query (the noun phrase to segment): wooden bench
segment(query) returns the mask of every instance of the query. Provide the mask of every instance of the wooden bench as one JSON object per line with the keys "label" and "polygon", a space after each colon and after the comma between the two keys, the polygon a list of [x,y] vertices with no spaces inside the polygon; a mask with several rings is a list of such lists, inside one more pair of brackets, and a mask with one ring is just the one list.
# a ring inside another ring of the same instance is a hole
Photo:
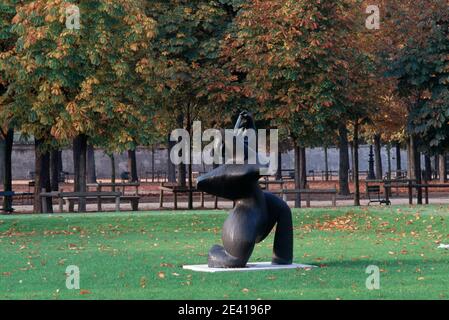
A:
{"label": "wooden bench", "polygon": [[[160,195],[159,207],[163,209],[164,200],[164,196],[167,192],[173,194],[174,200],[174,209],[178,211],[178,194],[189,194],[191,191],[193,194],[198,193],[200,194],[200,208],[204,208],[205,200],[205,196],[204,192],[198,190],[198,189],[194,188],[190,191],[188,187],[179,186],[174,183],[162,183],[159,187]],[[215,209],[218,209],[218,197],[215,197],[214,206]]]}
{"label": "wooden bench", "polygon": [[[369,201],[368,206],[372,203],[378,203],[382,204],[391,205],[391,201],[389,200],[388,195],[389,194],[388,189],[385,189],[385,199],[381,198],[381,186],[379,185],[367,185],[366,190],[368,197]],[[376,196],[373,200],[372,195]]]}
{"label": "wooden bench", "polygon": [[[75,202],[79,202],[80,199],[88,200],[97,199],[97,203],[101,204],[101,199],[115,199],[115,211],[120,212],[120,199],[122,194],[119,192],[63,192],[56,191],[52,192],[42,192],[40,195],[43,201],[42,202],[43,211],[44,213],[48,212],[47,203],[45,200],[47,198],[58,198],[59,210],[60,212],[64,212],[63,207],[65,201],[67,205],[68,212],[73,212],[74,204]],[[98,211],[101,211],[101,206],[99,206]]]}
{"label": "wooden bench", "polygon": [[[16,195],[17,194],[13,191],[3,191],[1,192],[0,193],[0,197],[12,197]],[[2,207],[1,210],[2,211],[9,213],[13,212],[14,210],[11,205],[11,207],[7,208]]]}
{"label": "wooden bench", "polygon": [[[13,198],[20,197],[24,198],[29,196],[33,196],[33,193],[29,192],[23,192],[19,193],[12,191],[1,191],[0,193],[0,197],[9,197]],[[5,208],[3,206],[0,210],[8,213],[14,212],[14,208],[11,206],[10,208]],[[12,202],[11,203],[12,205]]]}
{"label": "wooden bench", "polygon": [[321,180],[324,181],[326,180],[326,175],[328,180],[331,181],[333,180],[333,177],[338,177],[339,173],[338,171],[332,170],[328,170],[326,174],[326,172],[327,171],[321,171]]}
{"label": "wooden bench", "polygon": [[149,181],[154,182],[168,181],[167,175],[167,173],[163,171],[146,171],[145,174],[145,182],[148,183]]}
{"label": "wooden bench", "polygon": [[412,184],[413,183],[409,184],[409,204],[412,205],[413,203],[413,193],[412,189],[414,188],[419,189],[424,189],[425,204],[428,205],[429,203],[429,188],[434,188],[439,189],[437,188],[449,189],[449,184],[432,184],[424,183],[418,184],[416,183]]}
{"label": "wooden bench", "polygon": [[[120,198],[121,202],[129,202],[131,205],[133,211],[138,211],[139,201],[140,203],[140,198],[139,191],[140,183],[136,182],[131,182],[129,183],[95,183],[87,184],[88,190],[92,188],[97,192],[103,192],[105,188],[111,190],[107,190],[113,192],[117,191],[121,192]],[[101,212],[102,199],[100,198],[97,202],[98,207]],[[125,189],[135,189],[131,194],[127,194]]]}
{"label": "wooden bench", "polygon": [[284,180],[272,180],[264,179],[260,181],[259,184],[262,189],[262,190],[269,191],[270,191],[270,186],[274,185],[275,186],[279,186],[279,189],[277,190],[281,190],[284,189],[284,186],[287,182]]}
{"label": "wooden bench", "polygon": [[279,194],[283,197],[284,201],[287,201],[287,195],[290,194],[299,194],[300,196],[300,201],[302,200],[302,196],[305,195],[306,205],[309,209],[310,208],[311,200],[311,196],[314,195],[330,195],[332,199],[332,207],[336,207],[337,190],[335,189],[284,189],[278,192],[274,192]]}

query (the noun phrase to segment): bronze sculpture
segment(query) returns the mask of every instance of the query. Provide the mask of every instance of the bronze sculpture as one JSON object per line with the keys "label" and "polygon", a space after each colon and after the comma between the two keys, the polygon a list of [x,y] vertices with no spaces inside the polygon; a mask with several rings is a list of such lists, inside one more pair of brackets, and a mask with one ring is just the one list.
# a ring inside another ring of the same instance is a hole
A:
{"label": "bronze sculpture", "polygon": [[[235,201],[236,205],[224,223],[222,235],[223,246],[215,245],[210,249],[208,259],[208,266],[216,268],[234,268],[245,267],[253,251],[255,244],[264,240],[276,225],[272,262],[274,264],[291,264],[293,259],[293,231],[291,210],[285,202],[271,193],[262,191],[258,183],[261,177],[259,164],[241,164],[227,163],[198,178],[197,185],[198,189],[216,196]],[[248,112],[242,112],[237,122],[235,130],[242,130],[255,129],[254,120]],[[245,142],[245,159],[248,154],[248,146]]]}

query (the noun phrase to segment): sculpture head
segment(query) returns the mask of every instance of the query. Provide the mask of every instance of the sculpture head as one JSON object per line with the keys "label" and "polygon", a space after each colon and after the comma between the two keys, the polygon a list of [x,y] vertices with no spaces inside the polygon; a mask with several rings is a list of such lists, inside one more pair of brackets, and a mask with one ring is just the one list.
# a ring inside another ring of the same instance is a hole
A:
{"label": "sculpture head", "polygon": [[203,191],[216,196],[232,200],[235,200],[247,197],[254,192],[254,190],[258,188],[258,181],[260,177],[259,165],[244,165],[226,164],[217,168],[210,172],[198,177],[197,182],[197,186],[198,190]]}
{"label": "sculpture head", "polygon": [[245,130],[250,129],[256,130],[255,122],[253,118],[252,114],[247,111],[242,111],[244,112],[241,112],[234,128],[235,130],[239,130],[241,129]]}

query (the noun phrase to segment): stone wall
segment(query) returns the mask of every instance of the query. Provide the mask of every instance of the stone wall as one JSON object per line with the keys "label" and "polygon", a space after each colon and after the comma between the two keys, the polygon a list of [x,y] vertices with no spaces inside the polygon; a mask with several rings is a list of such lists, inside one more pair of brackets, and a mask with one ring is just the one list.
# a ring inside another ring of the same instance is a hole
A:
{"label": "stone wall", "polygon": [[[30,172],[34,170],[34,145],[28,145],[14,144],[12,159],[13,171],[13,178],[17,180],[26,179],[30,178]],[[139,177],[144,178],[152,169],[152,152],[150,148],[138,148],[136,153]],[[111,175],[111,162],[109,157],[101,150],[96,150],[95,155],[97,175],[98,179],[109,178]],[[307,149],[307,170],[311,170],[320,171],[324,170],[324,152],[322,148]],[[156,149],[154,158],[155,160],[155,170],[165,172],[167,167],[167,150],[163,149]],[[115,155],[116,173],[118,178],[121,172],[127,171],[127,153]],[[329,166],[329,170],[338,171],[339,159],[338,149],[334,148],[330,148],[328,152]],[[62,152],[64,170],[73,174],[73,162],[72,151],[68,149]],[[368,170],[369,146],[360,146],[360,170],[364,171]],[[293,150],[283,155],[283,169],[289,169],[293,168],[294,159]],[[387,166],[387,154],[384,148],[382,154],[383,167],[385,173]],[[406,152],[402,151],[402,169],[405,170],[407,166]],[[392,149],[392,170],[396,169],[395,153]],[[194,171],[204,171],[205,168],[201,166],[194,166]]]}
{"label": "stone wall", "polygon": [[[324,171],[325,167],[325,163],[324,150],[321,148],[315,148],[313,149],[307,149],[306,154],[307,170]],[[368,171],[369,149],[369,145],[364,145],[359,147],[359,171]],[[329,170],[334,171],[339,171],[339,150],[336,148],[328,148],[328,160]],[[291,151],[283,155],[283,168],[289,169],[294,167],[294,155],[293,151]],[[382,147],[382,163],[383,171],[386,172],[388,165],[388,157],[386,149]],[[401,156],[402,170],[407,170],[407,152],[402,149]],[[392,170],[396,170],[396,149],[391,149],[391,162]],[[350,161],[352,161],[352,156],[350,153]]]}

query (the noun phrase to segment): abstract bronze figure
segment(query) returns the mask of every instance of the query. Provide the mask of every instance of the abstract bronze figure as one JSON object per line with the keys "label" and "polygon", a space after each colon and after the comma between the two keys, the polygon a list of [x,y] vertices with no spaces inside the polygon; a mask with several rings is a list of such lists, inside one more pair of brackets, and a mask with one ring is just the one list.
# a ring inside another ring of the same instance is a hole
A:
{"label": "abstract bronze figure", "polygon": [[[259,164],[241,164],[227,163],[198,178],[197,185],[198,189],[213,195],[235,201],[236,205],[225,222],[223,227],[222,236],[223,246],[215,245],[209,250],[208,266],[216,268],[234,268],[245,267],[253,251],[255,244],[260,242],[268,236],[275,225],[276,225],[272,262],[274,264],[291,264],[293,259],[293,231],[291,210],[284,201],[270,193],[262,191],[258,183],[261,177]],[[242,112],[236,125],[236,130],[255,129],[253,117],[248,113]],[[248,150],[244,150],[246,158]],[[244,148],[248,148],[247,143]]]}

